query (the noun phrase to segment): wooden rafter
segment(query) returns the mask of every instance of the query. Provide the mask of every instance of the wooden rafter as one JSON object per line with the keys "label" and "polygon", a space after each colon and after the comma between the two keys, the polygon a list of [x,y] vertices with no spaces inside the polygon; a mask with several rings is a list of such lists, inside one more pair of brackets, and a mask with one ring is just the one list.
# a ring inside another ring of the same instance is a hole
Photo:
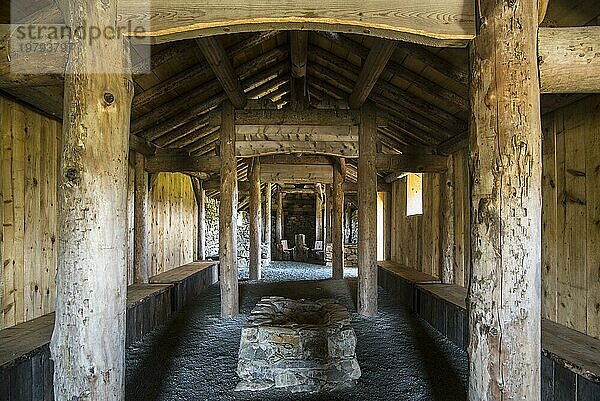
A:
{"label": "wooden rafter", "polygon": [[247,102],[247,99],[240,82],[236,74],[232,64],[224,48],[215,37],[196,38],[196,42],[204,54],[208,62],[231,102],[237,108],[244,108]]}
{"label": "wooden rafter", "polygon": [[360,108],[368,97],[376,82],[380,75],[383,71],[395,48],[395,42],[388,40],[378,40],[369,52],[362,69],[358,77],[354,88],[349,98],[349,106],[355,109]]}
{"label": "wooden rafter", "polygon": [[291,70],[293,78],[301,78],[306,76],[306,68],[308,48],[308,31],[290,31],[290,38],[291,58],[292,66]]}

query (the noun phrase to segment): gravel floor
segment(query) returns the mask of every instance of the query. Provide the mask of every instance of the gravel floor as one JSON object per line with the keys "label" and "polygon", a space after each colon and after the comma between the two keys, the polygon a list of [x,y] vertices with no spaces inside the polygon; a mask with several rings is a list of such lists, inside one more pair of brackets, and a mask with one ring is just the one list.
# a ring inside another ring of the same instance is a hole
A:
{"label": "gravel floor", "polygon": [[[268,281],[286,281],[315,280],[328,279],[332,277],[332,268],[327,266],[294,262],[283,262],[273,261],[270,266],[263,269],[262,275],[262,279]],[[344,278],[356,278],[358,273],[358,268],[344,268]],[[238,276],[242,280],[247,280],[249,277],[249,268],[240,268]]]}
{"label": "gravel floor", "polygon": [[[308,281],[315,276],[327,275],[327,268],[285,263],[277,264],[264,272],[269,282],[244,282],[240,283],[242,315],[232,319],[222,319],[219,315],[219,288],[215,285],[172,319],[168,325],[145,336],[143,340],[132,345],[127,351],[127,379],[126,392],[128,400],[314,400],[340,401],[359,400],[421,400],[462,401],[466,399],[467,357],[465,353],[437,333],[432,328],[409,313],[387,293],[380,289],[378,315],[372,318],[362,317],[355,313],[356,279]],[[233,391],[237,383],[236,368],[241,328],[249,312],[260,298],[266,295],[277,295],[295,298],[317,299],[325,297],[334,297],[347,306],[352,313],[354,327],[358,337],[357,354],[363,375],[357,385],[350,389],[317,394],[292,394],[278,390],[255,393]],[[291,282],[275,280],[288,277],[307,280]]]}

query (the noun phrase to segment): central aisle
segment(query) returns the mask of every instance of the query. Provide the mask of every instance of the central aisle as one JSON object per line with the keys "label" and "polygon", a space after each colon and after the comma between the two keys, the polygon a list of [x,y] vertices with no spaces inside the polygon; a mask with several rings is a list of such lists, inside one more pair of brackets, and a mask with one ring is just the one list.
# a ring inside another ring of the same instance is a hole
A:
{"label": "central aisle", "polygon": [[[419,400],[462,401],[466,399],[467,355],[408,312],[383,290],[379,291],[380,313],[374,318],[364,318],[355,313],[356,279],[347,280],[240,282],[241,315],[233,319],[221,319],[220,314],[218,285],[214,285],[198,299],[174,317],[167,326],[148,335],[127,350],[127,400],[209,400],[213,401],[232,400],[325,400],[329,401],[372,400]],[[237,393],[233,391],[237,383],[236,368],[241,328],[249,312],[262,296],[276,295],[294,298],[317,299],[327,297],[335,298],[348,307],[352,314],[354,327],[358,338],[357,355],[363,374],[355,388],[320,394],[293,394],[277,391],[250,393]],[[275,280],[290,277],[311,279],[329,269],[322,266],[293,264],[274,262],[271,268],[265,269],[265,277]]]}

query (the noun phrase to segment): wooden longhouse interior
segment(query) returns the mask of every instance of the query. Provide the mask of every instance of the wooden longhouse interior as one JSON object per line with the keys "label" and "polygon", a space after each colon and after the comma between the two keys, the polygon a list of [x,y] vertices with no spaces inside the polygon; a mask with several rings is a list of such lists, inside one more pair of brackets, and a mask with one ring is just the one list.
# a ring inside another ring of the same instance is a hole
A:
{"label": "wooden longhouse interior", "polygon": [[[325,1],[171,0],[32,0],[3,2],[0,75],[0,400],[397,400],[522,400],[599,401],[600,393],[600,3],[596,0]],[[40,48],[23,28],[34,27],[102,28],[103,36],[70,36],[66,44]]]}

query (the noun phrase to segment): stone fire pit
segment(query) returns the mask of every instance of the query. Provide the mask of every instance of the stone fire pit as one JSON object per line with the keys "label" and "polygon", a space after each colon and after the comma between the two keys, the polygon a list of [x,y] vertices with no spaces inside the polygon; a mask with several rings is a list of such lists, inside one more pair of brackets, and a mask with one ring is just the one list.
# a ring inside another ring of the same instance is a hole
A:
{"label": "stone fire pit", "polygon": [[314,302],[276,297],[264,297],[251,313],[248,323],[242,330],[237,373],[242,380],[235,390],[265,390],[271,388],[284,388],[294,392],[305,391],[314,392],[326,389],[333,389],[350,385],[361,376],[361,372],[355,355],[356,337],[354,330],[350,324],[350,317],[347,309],[332,299],[322,299]]}

